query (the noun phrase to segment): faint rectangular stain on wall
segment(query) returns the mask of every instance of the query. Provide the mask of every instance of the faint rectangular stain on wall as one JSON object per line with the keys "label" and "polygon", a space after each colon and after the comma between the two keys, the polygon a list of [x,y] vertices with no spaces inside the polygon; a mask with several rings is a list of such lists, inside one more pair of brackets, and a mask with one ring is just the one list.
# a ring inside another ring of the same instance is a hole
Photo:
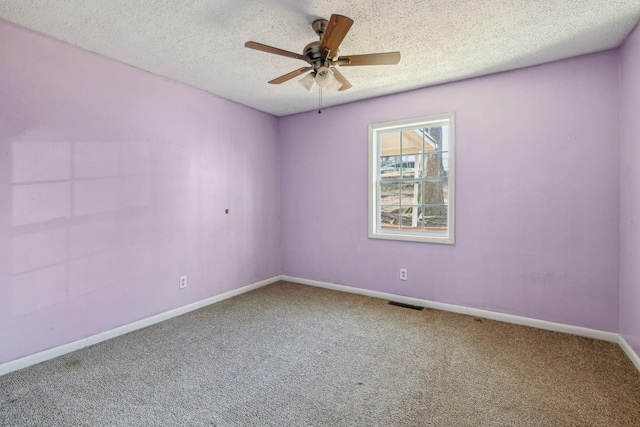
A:
{"label": "faint rectangular stain on wall", "polygon": [[75,224],[70,227],[70,254],[72,259],[79,258],[116,249],[119,244],[120,228],[121,226],[116,219],[105,219],[83,224]]}
{"label": "faint rectangular stain on wall", "polygon": [[12,237],[13,259],[13,274],[17,274],[52,266],[66,261],[66,245],[67,241],[66,234],[64,229],[55,229],[53,230],[20,235]]}
{"label": "faint rectangular stain on wall", "polygon": [[18,183],[42,181],[67,180],[70,178],[70,143],[65,141],[60,142],[44,141],[22,141],[13,143],[12,161],[13,177],[13,182]]}
{"label": "faint rectangular stain on wall", "polygon": [[102,213],[117,211],[120,207],[119,198],[119,189],[120,180],[117,178],[100,179],[74,182],[75,202],[75,216],[81,216]]}
{"label": "faint rectangular stain on wall", "polygon": [[12,291],[12,311],[14,316],[20,316],[58,303],[66,298],[67,271],[65,263],[48,267],[13,276]]}
{"label": "faint rectangular stain on wall", "polygon": [[61,218],[67,218],[71,215],[70,208],[70,204],[71,190],[69,182],[56,182],[52,183],[42,183],[14,186],[12,189],[12,225],[17,226],[44,222]]}
{"label": "faint rectangular stain on wall", "polygon": [[88,142],[78,142],[74,143],[74,178],[79,179],[102,177],[113,177],[119,175],[119,143],[115,142],[100,142],[90,141]]}

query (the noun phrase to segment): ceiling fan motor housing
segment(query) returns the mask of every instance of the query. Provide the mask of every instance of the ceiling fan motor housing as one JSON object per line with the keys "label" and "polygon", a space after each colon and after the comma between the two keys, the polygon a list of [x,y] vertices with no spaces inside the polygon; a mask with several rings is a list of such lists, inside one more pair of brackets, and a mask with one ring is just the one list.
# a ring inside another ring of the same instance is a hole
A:
{"label": "ceiling fan motor housing", "polygon": [[309,61],[315,70],[324,65],[329,66],[334,61],[338,59],[339,55],[339,50],[329,53],[332,55],[327,58],[327,63],[323,63],[322,59],[323,53],[320,49],[320,41],[315,41],[306,45],[303,51],[303,55],[310,59]]}
{"label": "ceiling fan motor housing", "polygon": [[[314,66],[316,68],[315,64],[321,62],[322,57],[322,53],[320,51],[320,41],[315,41],[306,45],[303,51],[303,55],[309,58],[309,60]],[[321,65],[321,64],[317,66],[319,67]]]}

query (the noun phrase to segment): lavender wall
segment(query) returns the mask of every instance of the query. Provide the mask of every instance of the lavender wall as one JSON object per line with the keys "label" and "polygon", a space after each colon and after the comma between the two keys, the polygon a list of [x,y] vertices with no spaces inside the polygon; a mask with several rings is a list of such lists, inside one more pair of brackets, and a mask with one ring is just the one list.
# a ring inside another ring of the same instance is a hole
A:
{"label": "lavender wall", "polygon": [[[635,165],[640,128],[633,115],[640,105],[640,35],[638,30],[622,50],[622,99],[619,105],[617,51],[375,99],[279,119],[89,53],[0,21],[0,344],[0,364],[270,277],[283,274],[616,332],[620,330],[636,351],[640,353],[640,270],[633,261],[640,249],[640,232],[636,220],[638,169]],[[457,240],[454,246],[367,239],[367,124],[451,111],[457,112]],[[179,292],[176,279],[186,273],[190,287]],[[409,281],[398,281],[398,268],[409,268]]]}
{"label": "lavender wall", "polygon": [[636,29],[621,50],[621,88],[620,93],[621,117],[620,162],[620,192],[621,196],[620,223],[621,244],[620,249],[620,333],[639,356],[640,354],[640,265],[638,261],[640,253],[640,167],[637,162],[640,157],[640,95],[640,27]]}
{"label": "lavender wall", "polygon": [[[82,338],[279,274],[279,174],[276,118],[64,44],[0,21],[0,363]],[[178,276],[188,275],[188,289],[178,291]]]}
{"label": "lavender wall", "polygon": [[[283,274],[546,320],[612,332],[618,332],[619,231],[618,152],[618,51],[610,52],[326,109],[320,116],[315,112],[282,118],[279,123],[281,170],[281,253]],[[457,194],[456,239],[455,246],[367,239],[367,124],[454,111],[456,115]],[[409,281],[400,282],[398,268],[408,268]]]}

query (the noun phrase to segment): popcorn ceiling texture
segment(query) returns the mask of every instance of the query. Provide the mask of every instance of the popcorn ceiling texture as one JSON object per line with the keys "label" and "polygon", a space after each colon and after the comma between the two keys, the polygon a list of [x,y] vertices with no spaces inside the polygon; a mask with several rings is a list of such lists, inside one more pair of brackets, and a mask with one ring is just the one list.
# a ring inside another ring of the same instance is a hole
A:
{"label": "popcorn ceiling texture", "polygon": [[178,1],[156,0],[116,0],[87,2],[83,0],[4,0],[0,4],[0,17],[9,21],[147,71],[183,82],[228,99],[280,116],[312,110],[318,106],[317,92],[311,95],[293,80],[280,85],[268,85],[267,81],[303,66],[303,62],[243,48],[245,42],[251,40],[300,53],[306,44],[317,39],[309,24],[317,18],[329,18],[332,13],[344,14],[356,22],[340,47],[344,55],[394,51],[400,51],[403,57],[397,66],[350,67],[341,70],[355,87],[342,93],[325,95],[323,103],[329,106],[465,78],[529,66],[618,47],[640,19],[640,2],[636,0],[576,0],[572,1],[484,0],[381,1],[295,0],[200,0]]}

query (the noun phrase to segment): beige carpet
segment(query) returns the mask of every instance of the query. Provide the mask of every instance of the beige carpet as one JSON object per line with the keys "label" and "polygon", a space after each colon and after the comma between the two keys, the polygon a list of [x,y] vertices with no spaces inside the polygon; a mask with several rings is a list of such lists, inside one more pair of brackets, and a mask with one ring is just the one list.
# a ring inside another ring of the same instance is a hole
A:
{"label": "beige carpet", "polygon": [[640,374],[616,344],[432,310],[417,311],[386,305],[387,301],[281,282],[29,368],[0,377],[0,426],[107,426],[192,425],[215,426],[640,426]]}

